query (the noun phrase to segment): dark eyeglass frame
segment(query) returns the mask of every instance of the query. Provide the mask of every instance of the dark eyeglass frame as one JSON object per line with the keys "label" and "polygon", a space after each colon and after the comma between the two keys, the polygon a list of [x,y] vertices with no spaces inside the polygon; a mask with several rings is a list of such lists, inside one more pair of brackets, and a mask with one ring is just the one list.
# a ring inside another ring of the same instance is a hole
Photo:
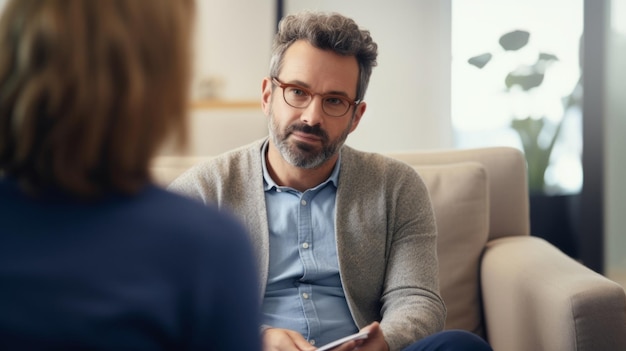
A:
{"label": "dark eyeglass frame", "polygon": [[[284,83],[280,81],[276,76],[271,78],[273,84],[279,87],[283,90],[283,98],[285,102],[290,106],[294,108],[300,109],[304,109],[308,107],[313,100],[313,96],[317,95],[321,97],[322,104],[322,109],[328,116],[333,117],[342,117],[347,114],[351,107],[356,106],[362,102],[362,100],[351,100],[345,96],[337,94],[324,94],[312,92],[311,90],[299,85],[295,84]],[[309,97],[308,101],[305,105],[301,106],[295,106],[290,103],[285,95],[288,88],[293,88],[301,91]],[[338,114],[334,114],[330,113],[326,110],[325,103],[329,98],[332,99],[338,99],[346,103],[347,105],[345,112]]]}

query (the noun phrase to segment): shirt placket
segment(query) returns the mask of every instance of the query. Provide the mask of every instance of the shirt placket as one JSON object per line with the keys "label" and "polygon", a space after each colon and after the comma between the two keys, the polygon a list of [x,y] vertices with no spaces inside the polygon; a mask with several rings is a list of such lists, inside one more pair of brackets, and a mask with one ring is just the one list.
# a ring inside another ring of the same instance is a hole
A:
{"label": "shirt placket", "polygon": [[298,245],[299,255],[304,268],[304,272],[299,285],[299,295],[305,316],[308,323],[309,334],[307,339],[313,344],[315,343],[315,338],[319,337],[321,329],[319,317],[315,308],[314,300],[315,296],[312,292],[312,285],[308,283],[310,276],[316,272],[317,266],[313,249],[312,220],[311,201],[314,195],[313,191],[306,191],[301,195],[300,199],[298,215]]}

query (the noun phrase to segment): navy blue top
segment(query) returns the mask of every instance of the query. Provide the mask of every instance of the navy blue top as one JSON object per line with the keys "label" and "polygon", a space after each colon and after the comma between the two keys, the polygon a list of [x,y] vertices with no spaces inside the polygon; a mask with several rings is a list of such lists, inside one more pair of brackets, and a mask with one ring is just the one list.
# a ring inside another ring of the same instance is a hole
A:
{"label": "navy blue top", "polygon": [[70,350],[79,349],[102,350],[260,350],[258,288],[253,256],[244,228],[231,217],[214,209],[151,185],[136,196],[109,196],[96,202],[87,203],[58,194],[48,194],[36,199],[23,195],[14,181],[0,178],[0,350]]}

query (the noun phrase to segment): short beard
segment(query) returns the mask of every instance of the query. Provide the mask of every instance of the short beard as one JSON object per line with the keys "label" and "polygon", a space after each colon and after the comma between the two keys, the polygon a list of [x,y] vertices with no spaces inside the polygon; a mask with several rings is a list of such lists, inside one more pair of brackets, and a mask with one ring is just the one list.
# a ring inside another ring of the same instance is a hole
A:
{"label": "short beard", "polygon": [[[339,152],[348,136],[352,123],[353,118],[344,132],[334,141],[329,143],[328,134],[318,126],[312,127],[308,125],[300,123],[295,123],[289,126],[281,133],[275,119],[272,111],[270,111],[270,116],[268,125],[269,129],[269,136],[283,158],[290,164],[296,167],[306,169],[314,169],[319,167]],[[322,151],[315,153],[314,149],[307,144],[303,143],[290,143],[288,139],[289,135],[295,131],[299,131],[318,136],[322,139]]]}

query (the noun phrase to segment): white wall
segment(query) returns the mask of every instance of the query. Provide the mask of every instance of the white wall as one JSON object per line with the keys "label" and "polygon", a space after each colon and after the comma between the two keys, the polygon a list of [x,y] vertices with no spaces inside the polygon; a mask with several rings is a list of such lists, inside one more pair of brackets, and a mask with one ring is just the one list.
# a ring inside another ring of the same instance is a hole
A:
{"label": "white wall", "polygon": [[195,72],[193,82],[193,100],[203,98],[202,94],[207,92],[203,82],[210,80],[216,83],[216,88],[211,92],[219,99],[233,102],[242,101],[259,101],[259,108],[194,109],[191,114],[191,139],[188,154],[199,155],[214,155],[242,145],[267,135],[266,119],[260,108],[261,81],[266,76],[268,71],[272,37],[275,31],[276,15],[273,1],[221,0],[199,0],[196,22],[197,28],[195,42]]}
{"label": "white wall", "polygon": [[275,9],[272,1],[224,0],[199,0],[197,10],[196,61],[195,88],[203,79],[214,78],[221,81],[221,86],[218,93],[219,98],[230,100],[241,100],[260,99],[261,81],[267,74],[271,47],[271,39],[275,29]]}

